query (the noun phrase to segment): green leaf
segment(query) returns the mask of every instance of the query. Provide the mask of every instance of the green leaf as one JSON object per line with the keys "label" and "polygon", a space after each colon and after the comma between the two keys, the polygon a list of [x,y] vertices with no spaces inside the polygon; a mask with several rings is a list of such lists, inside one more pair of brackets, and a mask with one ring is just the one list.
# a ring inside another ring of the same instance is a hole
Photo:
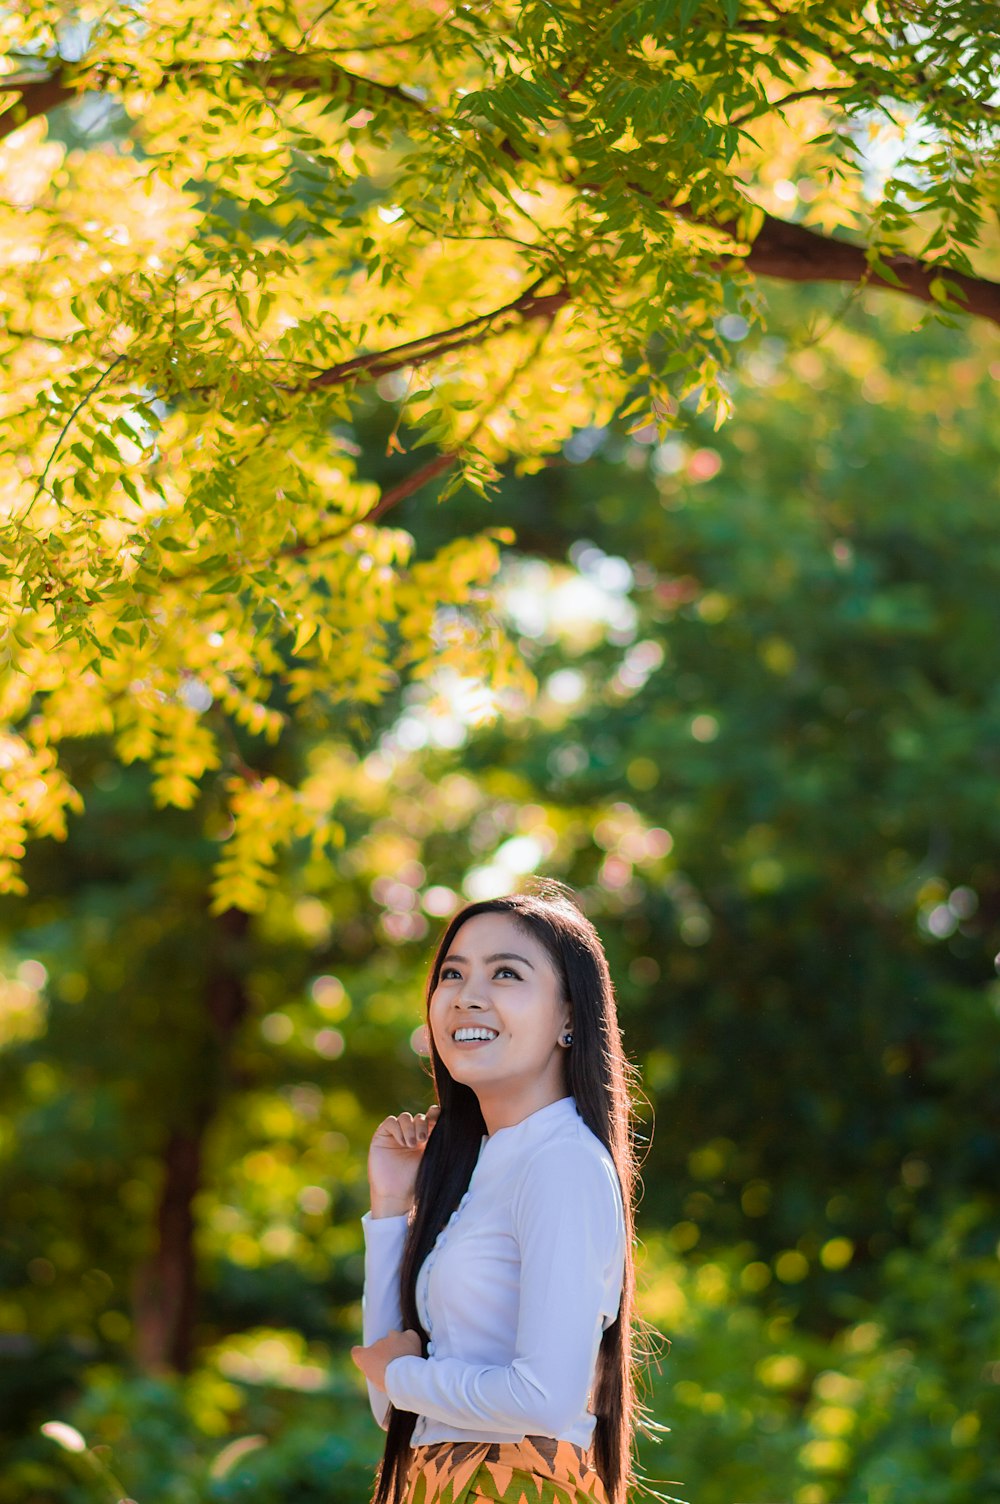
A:
{"label": "green leaf", "polygon": [[896,287],[905,290],[905,285],[894,270],[875,253],[866,253],[866,258],[873,271],[884,280]]}

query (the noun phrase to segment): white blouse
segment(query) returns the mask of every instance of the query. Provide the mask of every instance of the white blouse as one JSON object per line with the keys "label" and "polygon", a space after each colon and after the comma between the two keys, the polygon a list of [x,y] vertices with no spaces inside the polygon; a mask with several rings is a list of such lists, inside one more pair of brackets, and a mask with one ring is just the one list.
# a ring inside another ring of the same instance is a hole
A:
{"label": "white blouse", "polygon": [[[597,1419],[588,1407],[601,1335],[619,1313],[626,1239],[621,1191],[612,1156],[579,1116],[573,1096],[567,1096],[538,1110],[516,1124],[484,1136],[469,1187],[418,1272],[416,1295],[420,1319],[429,1336],[427,1357],[402,1356],[386,1365],[386,1394],[367,1384],[375,1420],[384,1428],[389,1404],[418,1414],[411,1445],[448,1440],[517,1441],[535,1433],[589,1447]],[[365,1239],[363,1338],[366,1347],[402,1325],[398,1274],[408,1226],[407,1215],[374,1219],[369,1211],[361,1218]]]}

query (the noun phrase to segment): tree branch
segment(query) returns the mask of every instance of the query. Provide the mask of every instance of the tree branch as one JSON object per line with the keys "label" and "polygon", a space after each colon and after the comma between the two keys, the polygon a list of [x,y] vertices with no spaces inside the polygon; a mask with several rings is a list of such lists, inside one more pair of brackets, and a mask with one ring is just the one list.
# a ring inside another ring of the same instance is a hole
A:
{"label": "tree branch", "polygon": [[766,215],[763,227],[755,239],[748,255],[739,259],[755,274],[795,282],[842,282],[857,283],[864,279],[868,285],[905,294],[929,304],[938,302],[929,288],[933,279],[944,276],[961,288],[965,296],[963,311],[982,317],[1000,326],[1000,283],[968,275],[939,264],[923,262],[906,254],[886,255],[880,258],[904,286],[899,287],[870,267],[862,246],[823,235],[807,227]]}
{"label": "tree branch", "polygon": [[[860,283],[902,293],[929,304],[938,303],[929,285],[935,278],[945,277],[960,287],[966,298],[962,310],[1000,325],[1000,283],[968,275],[941,263],[925,262],[903,253],[882,255],[881,262],[898,277],[901,287],[869,266],[864,246],[822,234],[806,226],[786,221],[765,212],[762,226],[747,253],[724,253],[713,263],[718,270],[740,261],[756,275],[794,282],[837,282]],[[687,206],[662,201],[659,206],[682,217],[691,223],[720,230],[739,240],[739,228],[735,222],[715,220],[694,214]],[[630,190],[649,197],[641,185],[630,182]]]}
{"label": "tree branch", "polygon": [[817,97],[828,98],[851,93],[856,89],[856,84],[840,86],[816,86],[799,89],[773,100],[761,100],[758,105],[730,117],[724,123],[729,126],[742,124],[750,120],[781,110],[786,106],[804,99]]}
{"label": "tree branch", "polygon": [[[937,302],[930,290],[930,281],[944,274],[964,291],[965,311],[1000,324],[1000,284],[903,255],[882,258],[904,287],[900,288],[870,269],[863,248],[768,215],[748,255],[741,258],[724,257],[721,266],[740,258],[753,273],[796,282],[819,281],[859,282],[898,291],[930,304]],[[550,318],[571,298],[566,288],[557,293],[537,297],[532,290],[506,307],[437,334],[388,351],[355,357],[316,375],[306,385],[283,388],[295,392],[338,384],[364,372],[374,378],[407,365],[420,364],[533,317]],[[350,73],[326,55],[287,52],[264,59],[244,59],[235,66],[260,85],[299,91],[329,85],[331,73],[337,73],[350,87],[372,88],[434,122],[439,117],[402,88]],[[105,78],[99,72],[84,73],[75,68],[60,70],[46,78],[0,77],[0,94],[16,92],[19,97],[0,114],[0,138]],[[769,104],[772,110],[817,91],[802,90]],[[167,71],[179,71],[191,65],[184,61]],[[644,193],[643,189],[630,183],[632,191]],[[685,213],[678,205],[672,212]]]}
{"label": "tree branch", "polygon": [[0,139],[4,139],[32,119],[46,114],[78,93],[77,88],[64,81],[61,71],[49,76],[38,78],[13,77],[7,76],[0,77],[0,94],[11,93],[17,96],[0,111]]}
{"label": "tree branch", "polygon": [[372,380],[405,367],[418,366],[453,351],[498,335],[533,319],[540,318],[550,322],[562,307],[571,301],[570,290],[565,287],[547,295],[536,292],[541,282],[536,282],[512,302],[447,329],[388,349],[350,358],[317,374],[301,386],[281,386],[286,391],[320,390],[326,387],[342,384],[358,374]]}
{"label": "tree branch", "polygon": [[[393,507],[454,466],[460,455],[460,450],[440,452],[435,458],[394,486],[384,491],[379,500],[363,517],[352,523],[343,531],[348,531],[358,524],[373,524],[378,521]],[[312,550],[320,543],[327,543],[342,534],[335,533],[320,540],[291,545],[278,551],[280,556],[288,555],[295,556]]]}
{"label": "tree branch", "polygon": [[[237,59],[228,64],[237,73],[262,88],[279,88],[286,92],[330,92],[333,75],[343,81],[349,95],[360,90],[374,91],[437,125],[443,125],[439,116],[403,87],[358,74],[344,67],[327,51],[300,52],[274,52],[266,58]],[[0,112],[0,140],[33,119],[72,99],[121,81],[117,75],[98,68],[87,71],[74,64],[42,77],[34,75],[0,76],[0,92],[19,96]],[[176,61],[163,69],[163,78],[171,78],[202,66],[197,59]]]}
{"label": "tree branch", "polygon": [[[532,348],[518,365],[514,367],[487,407],[481,412],[465,437],[454,448],[442,452],[426,465],[395,486],[384,492],[377,503],[360,519],[361,523],[370,524],[379,520],[387,511],[457,463],[463,453],[476,438],[493,414],[504,402],[522,375],[540,355],[548,328],[543,326]],[[357,524],[351,523],[347,528],[319,540],[287,546],[279,551],[279,555],[295,555],[312,550],[319,544],[340,536]]]}

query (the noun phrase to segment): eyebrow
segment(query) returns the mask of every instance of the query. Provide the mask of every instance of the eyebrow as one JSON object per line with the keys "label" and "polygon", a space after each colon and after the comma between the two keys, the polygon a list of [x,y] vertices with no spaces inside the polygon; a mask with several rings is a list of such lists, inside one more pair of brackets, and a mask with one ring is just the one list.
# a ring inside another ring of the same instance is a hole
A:
{"label": "eyebrow", "polygon": [[[521,962],[531,969],[535,969],[532,963],[525,957],[516,953],[497,953],[484,958],[487,964],[502,960],[513,960]],[[452,962],[457,962],[461,964],[469,964],[466,957],[453,954],[443,959],[442,965]]]}

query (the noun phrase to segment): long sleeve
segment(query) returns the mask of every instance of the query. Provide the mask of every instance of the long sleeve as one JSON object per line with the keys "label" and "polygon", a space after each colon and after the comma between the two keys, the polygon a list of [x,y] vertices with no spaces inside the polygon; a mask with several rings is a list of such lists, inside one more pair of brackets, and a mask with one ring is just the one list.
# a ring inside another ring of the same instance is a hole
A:
{"label": "long sleeve", "polygon": [[[364,1286],[362,1299],[363,1345],[368,1346],[394,1330],[403,1328],[399,1294],[399,1274],[408,1226],[408,1216],[374,1218],[369,1211],[361,1218],[365,1241]],[[382,1429],[387,1429],[386,1419],[389,1403],[387,1395],[367,1382],[369,1400],[375,1420]]]}
{"label": "long sleeve", "polygon": [[386,1392],[395,1406],[461,1428],[483,1427],[558,1435],[577,1421],[585,1408],[605,1317],[612,1318],[618,1307],[626,1241],[620,1191],[614,1169],[581,1145],[560,1143],[543,1148],[530,1159],[513,1196],[512,1217],[520,1254],[520,1293],[514,1359],[508,1366],[484,1365],[453,1358],[399,1357],[386,1365]]}

